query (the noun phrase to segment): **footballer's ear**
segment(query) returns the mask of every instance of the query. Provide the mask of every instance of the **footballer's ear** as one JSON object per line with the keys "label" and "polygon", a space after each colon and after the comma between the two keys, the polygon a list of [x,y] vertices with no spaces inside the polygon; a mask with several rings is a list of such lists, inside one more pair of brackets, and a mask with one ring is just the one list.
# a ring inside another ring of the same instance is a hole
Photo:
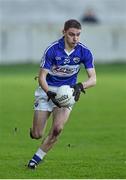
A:
{"label": "footballer's ear", "polygon": [[65,30],[63,28],[62,32],[64,36],[65,33]]}

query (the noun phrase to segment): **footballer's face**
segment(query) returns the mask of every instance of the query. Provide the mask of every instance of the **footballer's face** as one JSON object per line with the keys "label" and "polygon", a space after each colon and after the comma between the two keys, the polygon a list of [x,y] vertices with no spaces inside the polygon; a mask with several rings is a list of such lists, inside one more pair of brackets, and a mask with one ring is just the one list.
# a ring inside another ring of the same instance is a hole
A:
{"label": "footballer's face", "polygon": [[81,29],[71,28],[69,28],[69,29],[65,31],[66,30],[63,31],[65,42],[65,48],[69,48],[72,49],[76,46],[80,39]]}

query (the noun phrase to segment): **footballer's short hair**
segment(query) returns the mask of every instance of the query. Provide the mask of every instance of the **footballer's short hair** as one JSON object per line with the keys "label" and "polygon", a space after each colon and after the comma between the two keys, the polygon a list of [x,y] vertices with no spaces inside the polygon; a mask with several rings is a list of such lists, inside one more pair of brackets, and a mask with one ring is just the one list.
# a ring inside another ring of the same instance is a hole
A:
{"label": "footballer's short hair", "polygon": [[71,20],[67,20],[64,24],[64,29],[65,31],[69,29],[70,28],[71,28],[81,29],[81,25],[80,22],[74,19],[69,19]]}

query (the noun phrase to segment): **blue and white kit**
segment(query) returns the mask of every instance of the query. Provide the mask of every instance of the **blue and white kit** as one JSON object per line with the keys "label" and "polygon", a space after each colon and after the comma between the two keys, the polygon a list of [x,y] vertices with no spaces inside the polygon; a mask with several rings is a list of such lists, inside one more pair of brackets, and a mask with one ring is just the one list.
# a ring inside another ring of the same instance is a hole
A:
{"label": "blue and white kit", "polygon": [[85,67],[85,69],[92,68],[94,67],[93,57],[91,51],[83,44],[79,42],[71,52],[69,53],[65,51],[65,46],[64,39],[63,37],[57,41],[53,43],[45,50],[44,55],[41,60],[41,64],[40,67],[43,68],[50,70],[47,76],[47,81],[48,85],[58,87],[62,85],[69,85],[71,86],[75,84],[77,80],[77,75],[80,69],[80,65],[83,64]]}
{"label": "blue and white kit", "polygon": [[[86,46],[79,42],[73,50],[69,53],[65,50],[65,45],[63,36],[61,39],[53,43],[46,49],[42,58],[40,68],[43,68],[48,70],[49,72],[46,79],[49,86],[49,90],[52,91],[57,92],[58,87],[62,85],[67,85],[74,86],[77,80],[77,75],[80,69],[80,65],[83,64],[85,68],[86,69],[95,67],[94,66],[93,57],[91,52],[90,51]],[[49,102],[48,99],[47,95],[41,87],[40,86],[36,89],[35,94],[34,110],[50,111],[51,112],[56,105],[50,100]]]}

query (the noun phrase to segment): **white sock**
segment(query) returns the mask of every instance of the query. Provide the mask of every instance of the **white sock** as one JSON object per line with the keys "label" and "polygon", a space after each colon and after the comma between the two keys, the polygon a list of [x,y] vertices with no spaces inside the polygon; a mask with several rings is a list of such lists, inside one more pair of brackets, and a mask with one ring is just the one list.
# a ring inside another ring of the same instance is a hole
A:
{"label": "white sock", "polygon": [[46,154],[46,152],[45,152],[41,149],[39,148],[35,154],[41,159],[43,159]]}

